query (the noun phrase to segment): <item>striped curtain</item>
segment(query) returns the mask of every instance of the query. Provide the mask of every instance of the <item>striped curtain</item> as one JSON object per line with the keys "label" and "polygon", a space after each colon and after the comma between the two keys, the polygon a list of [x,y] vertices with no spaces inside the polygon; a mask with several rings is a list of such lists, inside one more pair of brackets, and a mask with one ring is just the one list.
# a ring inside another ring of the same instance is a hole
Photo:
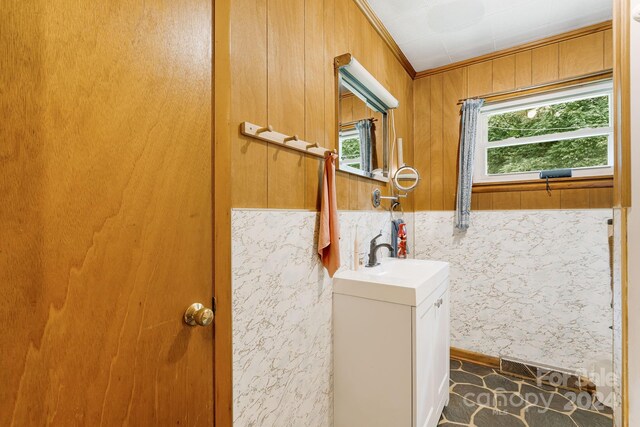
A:
{"label": "striped curtain", "polygon": [[456,228],[466,231],[469,227],[471,205],[472,185],[474,157],[478,118],[480,110],[484,102],[484,99],[470,99],[463,102],[462,111],[459,157],[459,170],[457,194],[456,207]]}
{"label": "striped curtain", "polygon": [[360,151],[360,170],[370,172],[373,170],[372,157],[372,146],[373,142],[372,133],[372,121],[369,119],[358,120],[355,126],[359,133]]}

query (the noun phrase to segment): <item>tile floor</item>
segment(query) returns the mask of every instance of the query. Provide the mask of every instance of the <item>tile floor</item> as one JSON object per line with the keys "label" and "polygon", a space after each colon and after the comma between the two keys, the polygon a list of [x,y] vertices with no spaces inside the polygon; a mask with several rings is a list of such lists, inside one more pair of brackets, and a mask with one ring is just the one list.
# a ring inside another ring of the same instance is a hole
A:
{"label": "tile floor", "polygon": [[439,425],[445,427],[464,426],[487,427],[612,427],[613,423],[610,409],[593,399],[589,393],[566,390],[502,374],[497,370],[479,365],[452,359],[450,375],[450,400],[442,415]]}

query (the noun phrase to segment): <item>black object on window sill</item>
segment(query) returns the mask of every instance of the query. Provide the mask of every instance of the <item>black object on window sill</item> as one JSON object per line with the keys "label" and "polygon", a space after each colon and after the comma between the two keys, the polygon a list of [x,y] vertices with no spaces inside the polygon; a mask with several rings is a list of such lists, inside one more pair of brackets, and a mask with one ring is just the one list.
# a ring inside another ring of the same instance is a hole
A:
{"label": "black object on window sill", "polygon": [[546,179],[546,191],[551,195],[551,191],[549,183],[549,178],[559,178],[572,177],[572,169],[556,169],[554,170],[545,170],[540,172],[540,179]]}

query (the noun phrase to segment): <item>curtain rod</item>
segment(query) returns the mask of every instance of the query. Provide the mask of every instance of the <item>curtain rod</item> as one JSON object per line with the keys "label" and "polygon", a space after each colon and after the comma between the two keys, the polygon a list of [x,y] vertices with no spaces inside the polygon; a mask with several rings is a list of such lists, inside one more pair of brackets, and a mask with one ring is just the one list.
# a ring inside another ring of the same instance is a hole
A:
{"label": "curtain rod", "polygon": [[340,124],[341,127],[345,126],[349,126],[354,125],[360,121],[363,120],[370,120],[374,122],[379,120],[378,119],[371,117],[372,118],[367,118],[349,122],[341,123]]}
{"label": "curtain rod", "polygon": [[508,95],[515,95],[514,98],[530,94],[531,91],[536,91],[544,89],[550,90],[563,88],[571,86],[576,86],[589,83],[600,79],[604,79],[608,77],[612,77],[613,73],[613,69],[608,69],[579,76],[525,87],[497,92],[466,98],[459,99],[457,104],[460,105],[465,101],[471,99],[478,99],[482,98],[491,103],[491,98],[496,98]]}

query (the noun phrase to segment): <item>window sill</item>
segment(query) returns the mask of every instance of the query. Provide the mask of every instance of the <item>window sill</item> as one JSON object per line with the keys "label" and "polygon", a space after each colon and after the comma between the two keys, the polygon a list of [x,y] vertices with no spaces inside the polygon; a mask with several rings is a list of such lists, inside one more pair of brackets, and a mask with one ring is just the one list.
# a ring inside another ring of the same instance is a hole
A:
{"label": "window sill", "polygon": [[[542,179],[535,180],[500,182],[474,183],[472,187],[472,193],[486,193],[501,192],[524,191],[537,191],[546,189],[546,180]],[[613,188],[613,176],[595,176],[593,177],[552,178],[548,180],[551,190],[564,189],[604,188]]]}

